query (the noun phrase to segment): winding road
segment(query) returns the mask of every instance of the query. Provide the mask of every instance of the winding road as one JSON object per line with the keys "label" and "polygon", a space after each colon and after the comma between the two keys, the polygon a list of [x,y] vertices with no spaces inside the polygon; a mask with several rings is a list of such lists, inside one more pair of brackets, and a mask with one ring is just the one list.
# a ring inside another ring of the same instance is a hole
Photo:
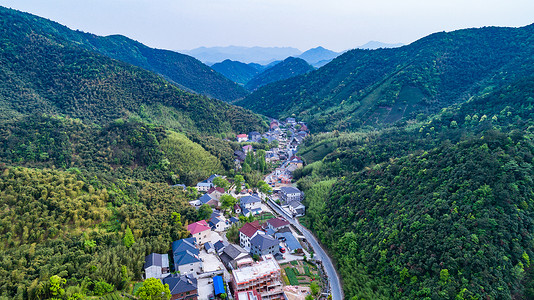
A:
{"label": "winding road", "polygon": [[286,217],[286,219],[302,233],[308,242],[314,250],[314,254],[316,259],[320,260],[322,263],[328,279],[330,290],[331,295],[333,300],[343,300],[343,293],[340,280],[338,275],[330,258],[325,251],[321,246],[313,234],[285,211],[268,196],[269,201],[267,203],[272,209],[281,215]]}

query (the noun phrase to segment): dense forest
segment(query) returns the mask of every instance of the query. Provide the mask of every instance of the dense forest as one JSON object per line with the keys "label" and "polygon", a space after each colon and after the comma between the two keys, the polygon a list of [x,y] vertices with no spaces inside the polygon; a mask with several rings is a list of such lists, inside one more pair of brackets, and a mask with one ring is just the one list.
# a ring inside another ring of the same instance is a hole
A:
{"label": "dense forest", "polygon": [[67,43],[73,44],[81,48],[104,55],[108,57],[128,63],[159,74],[184,89],[226,101],[232,101],[246,96],[248,92],[244,89],[213,70],[193,57],[170,51],[150,48],[138,42],[121,35],[115,35],[104,37],[71,29],[52,21],[29,14],[0,7],[0,15],[3,20],[3,26],[5,30],[16,30],[22,27],[36,35],[45,36],[49,39],[62,44]]}
{"label": "dense forest", "polygon": [[[215,173],[231,174],[234,167],[233,152],[241,146],[224,138],[248,131],[262,131],[267,125],[261,116],[218,100],[189,93],[161,76],[139,67],[96,53],[105,48],[111,52],[113,41],[127,48],[135,44],[126,38],[116,37],[103,38],[71,31],[57,23],[0,7],[0,215],[0,299],[82,299],[86,296],[100,296],[111,291],[130,288],[131,282],[140,280],[145,256],[152,252],[168,252],[171,241],[188,236],[186,225],[205,217],[187,203],[198,195],[172,186],[179,183],[193,185]],[[173,53],[156,53],[140,44],[134,46],[153,62],[173,65]],[[92,49],[73,37],[90,39],[104,48]],[[194,77],[195,67],[183,63],[183,76]]]}
{"label": "dense forest", "polygon": [[246,64],[238,61],[234,61],[227,59],[223,61],[215,64],[210,67],[220,73],[229,79],[239,84],[244,86],[248,82],[257,74],[264,70],[264,66],[258,64],[252,63]]}
{"label": "dense forest", "polygon": [[534,251],[531,232],[534,227],[532,203],[532,185],[534,149],[532,124],[534,82],[531,77],[524,77],[506,86],[416,122],[400,123],[387,128],[344,133],[336,132],[317,134],[306,140],[299,152],[309,164],[297,172],[298,184],[306,193],[307,215],[303,220],[325,244],[337,262],[348,299],[529,299],[534,297],[530,258]]}
{"label": "dense forest", "polygon": [[532,73],[532,60],[534,52],[534,24],[520,28],[501,28],[491,27],[436,33],[403,47],[392,49],[364,50],[358,49],[346,52],[325,66],[313,72],[265,86],[237,103],[256,112],[277,118],[284,118],[294,114],[299,118],[309,123],[310,127],[317,132],[329,130],[350,130],[416,119],[418,115],[429,115],[453,104],[465,102],[473,96],[482,95],[506,85],[521,77]]}

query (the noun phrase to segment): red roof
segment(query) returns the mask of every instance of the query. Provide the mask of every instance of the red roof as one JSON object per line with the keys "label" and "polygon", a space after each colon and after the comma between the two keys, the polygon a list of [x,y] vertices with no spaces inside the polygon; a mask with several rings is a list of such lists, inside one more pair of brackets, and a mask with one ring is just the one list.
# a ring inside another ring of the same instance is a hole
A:
{"label": "red roof", "polygon": [[189,225],[188,226],[187,228],[189,232],[193,235],[204,231],[209,230],[211,229],[205,220],[201,220],[201,221],[196,222]]}
{"label": "red roof", "polygon": [[246,223],[239,231],[241,232],[250,238],[259,230],[261,229],[261,227],[258,220],[255,221],[251,223]]}
{"label": "red roof", "polygon": [[246,145],[242,147],[244,151],[245,150],[251,150],[254,148],[250,145]]}
{"label": "red roof", "polygon": [[287,220],[280,218],[279,218],[268,219],[267,223],[269,223],[272,227],[277,228],[289,225],[289,223]]}
{"label": "red roof", "polygon": [[214,187],[210,188],[207,192],[207,194],[210,194],[214,192],[215,191],[217,191],[223,194],[224,192],[225,194],[225,190],[223,188],[219,187]]}
{"label": "red roof", "polygon": [[248,135],[246,134],[241,134],[237,135],[237,138],[248,138]]}

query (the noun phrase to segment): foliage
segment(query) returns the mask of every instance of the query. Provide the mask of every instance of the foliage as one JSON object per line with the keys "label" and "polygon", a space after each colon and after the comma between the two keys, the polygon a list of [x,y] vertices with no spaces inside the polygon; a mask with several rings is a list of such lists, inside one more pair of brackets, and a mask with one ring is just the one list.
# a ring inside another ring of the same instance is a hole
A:
{"label": "foliage", "polygon": [[532,37],[533,25],[520,28],[502,28],[490,27],[435,33],[406,46],[393,49],[364,50],[358,49],[348,51],[316,71],[264,86],[236,103],[259,113],[280,119],[294,115],[306,122],[314,132],[333,130],[349,130],[394,123],[400,120],[415,120],[419,114],[427,116],[453,104],[467,101],[470,96],[487,94],[493,88],[504,87],[518,78],[532,73],[532,55],[534,48]]}
{"label": "foliage", "polygon": [[245,132],[262,129],[262,122],[259,117],[241,108],[238,108],[217,100],[184,92],[170,82],[158,75],[135,66],[115,60],[83,47],[83,40],[76,40],[77,33],[50,21],[5,8],[0,8],[0,34],[2,38],[0,42],[0,59],[3,63],[0,69],[0,95],[3,99],[1,107],[3,112],[1,120],[9,120],[23,115],[50,114],[62,114],[88,122],[104,125],[116,119],[133,116],[179,131],[206,133],[218,133]]}
{"label": "foliage", "polygon": [[123,242],[126,247],[129,248],[135,243],[135,240],[132,232],[129,226],[127,226],[123,239]]}
{"label": "foliage", "polygon": [[204,204],[198,208],[197,213],[197,220],[208,220],[213,212],[212,208],[207,204]]}
{"label": "foliage", "polygon": [[114,291],[114,286],[106,282],[101,280],[101,281],[96,282],[94,288],[94,294],[98,296],[102,296],[108,293],[110,293]]}
{"label": "foliage", "polygon": [[170,289],[168,284],[163,285],[159,279],[153,278],[149,278],[144,281],[142,286],[136,291],[136,295],[142,300],[169,300],[171,297]]}

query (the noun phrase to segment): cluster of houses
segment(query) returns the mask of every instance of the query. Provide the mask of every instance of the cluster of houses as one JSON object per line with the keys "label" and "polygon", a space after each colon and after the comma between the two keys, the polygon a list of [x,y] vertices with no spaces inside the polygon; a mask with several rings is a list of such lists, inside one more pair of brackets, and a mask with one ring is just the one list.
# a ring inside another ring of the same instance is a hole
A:
{"label": "cluster of houses", "polygon": [[[263,139],[265,139],[270,143],[274,141],[278,141],[278,147],[270,149],[266,152],[266,163],[274,163],[283,162],[295,155],[298,146],[308,134],[308,129],[305,123],[301,122],[296,122],[294,118],[287,118],[285,122],[280,122],[274,119],[271,120],[269,131],[263,134],[253,131],[247,134],[239,134],[236,138],[238,142],[259,142]],[[244,145],[241,150],[237,150],[234,152],[236,167],[238,169],[245,159],[247,153],[254,151],[252,145]]]}
{"label": "cluster of houses", "polygon": [[[291,231],[289,222],[282,218],[272,218],[262,225],[257,221],[244,224],[239,231],[239,245],[230,244],[221,239],[213,244],[212,237],[213,231],[209,224],[204,220],[189,224],[187,228],[192,236],[172,242],[172,264],[174,272],[171,273],[169,254],[152,253],[145,258],[145,278],[156,278],[161,279],[163,283],[169,285],[173,300],[190,299],[198,299],[198,278],[206,273],[204,263],[200,256],[200,251],[215,254],[225,267],[231,271],[230,288],[236,300],[252,299],[285,299],[280,267],[277,260],[283,259],[282,253],[288,252],[295,253],[303,253],[302,247]],[[215,295],[225,293],[224,285],[221,276],[217,275],[212,280]],[[281,246],[282,241],[285,247]]]}

